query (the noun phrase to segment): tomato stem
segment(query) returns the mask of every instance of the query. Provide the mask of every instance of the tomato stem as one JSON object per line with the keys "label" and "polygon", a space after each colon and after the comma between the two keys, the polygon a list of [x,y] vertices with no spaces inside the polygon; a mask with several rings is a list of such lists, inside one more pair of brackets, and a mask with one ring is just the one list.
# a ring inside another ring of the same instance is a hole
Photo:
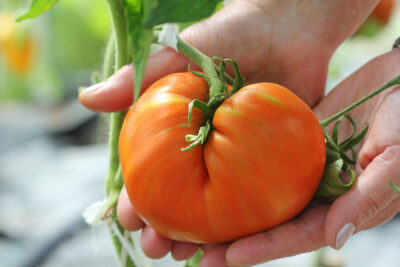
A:
{"label": "tomato stem", "polygon": [[333,115],[324,120],[320,121],[321,126],[324,128],[325,127],[335,120],[344,115],[353,109],[366,101],[376,95],[388,88],[389,88],[395,85],[399,85],[400,83],[400,76],[397,77],[391,80],[386,84],[380,88],[357,101],[352,104],[344,109]]}
{"label": "tomato stem", "polygon": [[210,100],[214,96],[220,93],[224,93],[227,91],[226,86],[224,82],[218,74],[212,59],[207,56],[197,49],[189,44],[178,37],[177,47],[178,51],[182,53],[190,59],[201,68],[204,72],[210,85],[210,89],[209,94]]}
{"label": "tomato stem", "polygon": [[[320,199],[338,196],[346,192],[350,189],[356,178],[355,171],[351,169],[350,165],[355,164],[357,157],[353,148],[364,138],[368,130],[368,123],[356,136],[356,123],[347,113],[364,102],[388,88],[400,84],[400,75],[390,81],[380,88],[357,101],[339,112],[320,122],[326,142],[326,164],[322,180],[314,197]],[[351,135],[338,144],[338,129],[344,118],[346,118],[351,124],[353,128]],[[332,136],[328,135],[325,129],[326,126],[336,120],[337,120],[333,128]],[[346,184],[342,182],[341,177],[344,171],[351,176],[350,182]],[[351,158],[346,154],[351,151]]]}

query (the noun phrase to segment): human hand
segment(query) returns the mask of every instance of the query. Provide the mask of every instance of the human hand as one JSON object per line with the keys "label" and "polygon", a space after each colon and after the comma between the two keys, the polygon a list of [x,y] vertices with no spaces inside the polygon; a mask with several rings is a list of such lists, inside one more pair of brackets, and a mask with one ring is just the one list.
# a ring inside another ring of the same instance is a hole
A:
{"label": "human hand", "polygon": [[[235,59],[240,66],[247,83],[251,83],[268,81],[280,84],[290,89],[312,107],[318,102],[323,95],[329,61],[332,54],[338,46],[354,32],[368,15],[378,0],[369,0],[307,1],[300,0],[292,1],[236,0],[205,21],[192,25],[181,33],[181,38],[193,45],[206,54],[212,56]],[[132,75],[133,70],[131,65],[123,68],[106,82],[93,86],[80,94],[80,99],[85,106],[95,111],[112,112],[128,108],[132,103],[133,86]],[[176,72],[187,71],[188,59],[182,55],[169,48],[164,48],[150,55],[142,88],[146,88],[155,81],[168,74]]]}
{"label": "human hand", "polygon": [[[247,266],[314,250],[328,245],[339,250],[352,234],[375,227],[391,219],[400,209],[400,196],[388,185],[391,178],[394,184],[400,185],[400,112],[398,108],[400,104],[400,85],[384,92],[353,110],[350,115],[359,126],[367,122],[371,125],[369,131],[363,143],[358,146],[358,159],[356,165],[356,170],[359,177],[351,190],[335,200],[332,205],[323,204],[311,207],[294,220],[264,232],[240,239],[232,243],[214,247],[210,250],[206,251],[202,259],[201,266],[223,266],[227,263],[231,266]],[[336,87],[314,110],[320,118],[325,118],[379,87],[400,74],[400,49],[395,49],[390,52],[373,60]],[[351,130],[350,124],[342,126],[340,139],[348,136]]]}
{"label": "human hand", "polygon": [[[185,30],[181,37],[209,55],[216,55],[237,60],[248,83],[263,81],[277,82],[291,89],[311,106],[315,105],[322,95],[326,77],[328,63],[332,53],[341,42],[352,34],[373,7],[375,0],[347,2],[343,0],[324,4],[320,1],[309,3],[302,1],[251,1],[237,0],[209,19]],[[144,226],[142,237],[142,248],[148,257],[159,258],[171,251],[174,258],[183,259],[190,257],[198,249],[198,245],[172,241],[159,235],[141,221],[135,214],[124,191],[122,191],[118,208],[119,221],[127,230],[136,230]],[[81,93],[80,98],[83,104],[92,110],[111,112],[128,108],[132,102],[133,83],[131,66],[126,66],[106,82],[96,85]],[[159,78],[172,72],[185,71],[189,60],[167,47],[154,53],[149,60],[143,86],[145,88]],[[355,13],[343,11],[343,4],[350,10],[359,10]],[[335,19],[340,12],[340,22]],[[204,246],[205,251],[211,246]]]}

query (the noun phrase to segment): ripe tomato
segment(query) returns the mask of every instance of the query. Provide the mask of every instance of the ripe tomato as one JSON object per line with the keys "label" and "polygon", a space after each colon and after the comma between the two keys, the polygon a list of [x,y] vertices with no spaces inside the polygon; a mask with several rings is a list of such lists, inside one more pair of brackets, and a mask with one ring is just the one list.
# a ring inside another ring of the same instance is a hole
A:
{"label": "ripe tomato", "polygon": [[227,100],[216,110],[213,120],[213,130],[205,144],[182,153],[181,148],[186,147],[185,134],[197,134],[203,119],[202,112],[194,108],[192,125],[187,123],[188,105],[193,99],[207,100],[208,86],[204,79],[189,73],[176,73],[162,78],[145,91],[133,108],[129,111],[123,125],[119,141],[119,151],[124,181],[132,204],[140,217],[162,235],[177,240],[204,243],[224,242],[265,230],[289,220],[298,214],[310,201],[318,186],[324,169],[325,159],[325,141],[320,124],[308,106],[290,91],[279,85],[270,83],[260,83],[246,86]]}
{"label": "ripe tomato", "polygon": [[32,35],[28,32],[26,28],[21,27],[14,22],[14,16],[10,13],[0,13],[0,56],[4,57],[7,67],[11,70],[17,74],[22,75],[28,71],[33,59],[34,54],[35,50],[35,43]]}
{"label": "ripe tomato", "polygon": [[394,6],[394,0],[381,0],[371,14],[369,18],[371,19],[375,19],[384,25],[387,24],[391,16]]}

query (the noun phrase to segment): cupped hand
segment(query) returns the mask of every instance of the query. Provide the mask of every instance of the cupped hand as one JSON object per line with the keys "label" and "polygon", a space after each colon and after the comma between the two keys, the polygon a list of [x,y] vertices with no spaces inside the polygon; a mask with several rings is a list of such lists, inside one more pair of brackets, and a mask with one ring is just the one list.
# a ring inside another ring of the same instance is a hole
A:
{"label": "cupped hand", "polygon": [[[203,257],[201,266],[217,266],[209,264],[217,262],[231,266],[247,266],[314,250],[328,245],[339,250],[352,235],[358,232],[372,228],[389,220],[400,210],[400,195],[391,188],[389,182],[390,178],[394,184],[400,185],[400,109],[400,86],[395,86],[363,104],[351,112],[350,116],[354,118],[358,126],[369,123],[370,129],[364,141],[358,148],[358,157],[356,168],[359,177],[351,190],[338,198],[330,205],[323,204],[312,207],[293,220],[265,232],[242,238],[229,245],[218,246],[206,252]],[[380,87],[400,74],[400,50],[396,49],[371,61],[336,87],[328,96],[324,98],[314,110],[320,118],[325,118],[345,107],[356,100]],[[351,128],[349,124],[341,128],[341,138],[349,135]]]}
{"label": "cupped hand", "polygon": [[[315,105],[323,94],[329,60],[332,54],[339,44],[353,33],[372,9],[377,0],[329,1],[278,1],[236,0],[208,19],[192,26],[181,33],[181,37],[208,55],[235,59],[241,67],[242,73],[246,78],[247,83],[266,81],[279,83],[289,88],[311,106]],[[125,190],[123,190],[118,205],[118,216],[122,226],[129,230],[136,230],[143,228],[141,244],[146,255],[153,258],[159,258],[171,251],[173,257],[179,260],[188,258],[195,253],[200,245],[172,241],[161,236],[141,221],[130,204]],[[96,111],[111,112],[127,109],[131,104],[133,92],[132,66],[125,66],[105,82],[92,86],[80,94],[80,100],[88,108]],[[147,87],[156,80],[170,73],[186,71],[189,61],[183,56],[168,48],[164,48],[150,55],[142,88]],[[202,250],[207,251],[202,261],[204,266],[223,266],[225,259],[220,257],[226,250],[226,246],[204,246]],[[341,19],[337,20],[338,15]]]}

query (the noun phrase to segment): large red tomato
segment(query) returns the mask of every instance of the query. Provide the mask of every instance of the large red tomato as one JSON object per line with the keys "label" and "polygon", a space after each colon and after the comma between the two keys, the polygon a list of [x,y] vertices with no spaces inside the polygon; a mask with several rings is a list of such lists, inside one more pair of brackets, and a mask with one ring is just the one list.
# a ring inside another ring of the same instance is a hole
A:
{"label": "large red tomato", "polygon": [[119,142],[119,150],[124,180],[130,199],[136,211],[143,220],[161,234],[175,240],[203,243],[223,242],[236,239],[243,236],[262,231],[287,221],[297,215],[310,201],[318,186],[324,169],[325,159],[325,141],[320,124],[308,106],[290,91],[279,85],[270,83],[260,83],[246,86],[227,100],[216,110],[213,121],[213,129],[205,145],[196,147],[184,153],[181,148],[186,147],[185,134],[197,134],[203,120],[202,112],[194,108],[192,125],[187,123],[188,105],[193,99],[207,100],[208,86],[205,80],[190,73],[178,73],[164,77],[152,85],[140,98],[137,103],[128,113],[123,126]]}

